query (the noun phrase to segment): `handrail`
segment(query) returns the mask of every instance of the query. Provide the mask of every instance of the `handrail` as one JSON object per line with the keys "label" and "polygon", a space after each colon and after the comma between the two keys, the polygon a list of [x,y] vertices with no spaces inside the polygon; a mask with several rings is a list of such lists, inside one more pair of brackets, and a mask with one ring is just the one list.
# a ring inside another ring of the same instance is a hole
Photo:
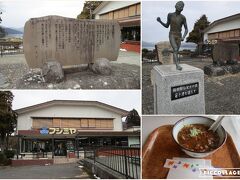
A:
{"label": "handrail", "polygon": [[102,146],[104,147],[97,146],[93,146],[91,147],[85,147],[84,150],[84,158],[90,159],[94,161],[94,164],[98,163],[106,167],[123,175],[127,178],[135,179],[139,179],[140,177],[140,146],[138,147],[129,147],[109,146]]}

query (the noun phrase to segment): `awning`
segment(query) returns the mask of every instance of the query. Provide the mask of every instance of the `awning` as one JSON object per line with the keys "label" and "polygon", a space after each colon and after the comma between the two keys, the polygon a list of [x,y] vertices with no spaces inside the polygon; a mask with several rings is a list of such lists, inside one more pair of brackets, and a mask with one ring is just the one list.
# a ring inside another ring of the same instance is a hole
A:
{"label": "awning", "polygon": [[141,20],[140,16],[138,17],[128,18],[122,19],[118,19],[118,21],[121,27],[127,27],[140,26],[141,24]]}
{"label": "awning", "polygon": [[89,137],[106,136],[110,136],[108,137],[115,136],[113,137],[122,136],[140,136],[140,132],[138,131],[129,131],[131,132],[123,131],[108,131],[110,132],[104,131],[79,131],[75,134],[71,134],[65,135],[67,134],[61,134],[57,135],[57,134],[52,135],[48,134],[40,134],[39,130],[19,130],[18,133],[18,135],[22,136],[22,137],[30,139],[32,138],[47,139],[54,138],[59,139],[81,137]]}

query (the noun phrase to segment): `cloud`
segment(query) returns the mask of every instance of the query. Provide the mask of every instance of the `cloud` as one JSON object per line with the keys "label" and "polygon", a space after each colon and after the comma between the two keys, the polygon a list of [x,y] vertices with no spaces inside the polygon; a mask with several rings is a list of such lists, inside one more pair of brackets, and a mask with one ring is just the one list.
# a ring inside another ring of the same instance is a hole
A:
{"label": "cloud", "polygon": [[141,110],[141,94],[140,90],[12,90],[14,96],[13,105],[13,109],[17,109],[41,103],[48,101],[55,100],[84,100],[97,101],[105,103],[125,110],[129,111],[133,109],[134,107],[140,114]]}
{"label": "cloud", "polygon": [[74,18],[76,18],[78,14],[80,14],[83,8],[84,1],[80,0],[3,0],[0,5],[1,5],[1,9],[3,10],[2,18],[3,20],[2,25],[8,27],[23,27],[26,21],[31,18],[35,17],[39,17],[49,15],[56,15]]}

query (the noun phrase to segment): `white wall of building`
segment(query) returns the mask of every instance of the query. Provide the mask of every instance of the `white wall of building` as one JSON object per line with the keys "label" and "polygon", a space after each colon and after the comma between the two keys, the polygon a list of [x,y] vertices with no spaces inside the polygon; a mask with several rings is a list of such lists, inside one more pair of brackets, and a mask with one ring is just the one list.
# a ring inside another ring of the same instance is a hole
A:
{"label": "white wall of building", "polygon": [[112,1],[108,3],[100,10],[100,11],[96,13],[95,18],[96,19],[100,19],[100,16],[98,15],[102,14],[118,9],[129,6],[137,3],[135,2],[137,1]]}
{"label": "white wall of building", "polygon": [[130,147],[132,145],[140,144],[140,138],[136,136],[129,136],[128,139],[128,146]]}
{"label": "white wall of building", "polygon": [[204,34],[204,41],[208,39],[208,34],[211,33],[226,31],[235,29],[239,29],[240,27],[240,18],[238,19],[236,19],[231,21],[227,21],[223,23],[220,23],[214,26],[206,32]]}
{"label": "white wall of building", "polygon": [[18,116],[17,126],[17,130],[30,130],[32,127],[32,118],[30,117],[47,117],[78,118],[114,118],[114,129],[111,131],[122,131],[123,129],[122,124],[122,120],[121,115],[120,115],[116,113],[99,107],[93,106],[89,106],[83,105],[85,106],[64,105],[56,105],[34,110],[36,111],[27,112]]}

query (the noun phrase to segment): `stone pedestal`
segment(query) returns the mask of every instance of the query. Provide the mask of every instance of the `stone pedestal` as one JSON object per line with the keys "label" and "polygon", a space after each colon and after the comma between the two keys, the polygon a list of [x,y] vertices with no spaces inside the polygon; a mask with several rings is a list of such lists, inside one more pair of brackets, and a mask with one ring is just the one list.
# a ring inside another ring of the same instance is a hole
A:
{"label": "stone pedestal", "polygon": [[162,65],[154,66],[151,72],[151,80],[154,87],[154,114],[205,114],[205,109],[204,88],[204,73],[201,69],[185,64],[181,64],[184,70],[180,71],[176,70],[175,64],[170,65]]}

